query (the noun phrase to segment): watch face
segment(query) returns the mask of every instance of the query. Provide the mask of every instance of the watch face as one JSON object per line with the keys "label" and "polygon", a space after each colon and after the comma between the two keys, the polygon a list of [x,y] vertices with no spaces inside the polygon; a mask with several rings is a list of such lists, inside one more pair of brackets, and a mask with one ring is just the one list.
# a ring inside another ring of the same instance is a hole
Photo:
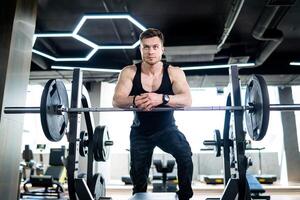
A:
{"label": "watch face", "polygon": [[168,103],[170,99],[169,96],[170,95],[164,94],[163,97],[163,103],[166,104]]}
{"label": "watch face", "polygon": [[168,102],[170,98],[169,99],[169,95],[164,95],[165,102],[166,100]]}

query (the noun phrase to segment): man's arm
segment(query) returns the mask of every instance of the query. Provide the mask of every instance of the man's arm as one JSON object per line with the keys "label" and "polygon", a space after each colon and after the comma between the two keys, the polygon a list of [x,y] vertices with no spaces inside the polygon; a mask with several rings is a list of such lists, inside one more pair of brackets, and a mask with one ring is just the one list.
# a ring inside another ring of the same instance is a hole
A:
{"label": "man's arm", "polygon": [[178,67],[169,67],[169,72],[170,78],[172,82],[172,87],[174,94],[175,95],[169,95],[170,99],[167,105],[171,106],[172,107],[182,107],[191,106],[192,102],[191,94],[190,92],[190,88],[187,82],[186,77],[183,71]]}
{"label": "man's arm", "polygon": [[129,96],[130,92],[132,88],[132,83],[135,72],[134,66],[128,66],[124,68],[119,75],[117,83],[115,89],[112,103],[113,107],[126,108],[127,108],[133,105],[133,97],[135,96]]}

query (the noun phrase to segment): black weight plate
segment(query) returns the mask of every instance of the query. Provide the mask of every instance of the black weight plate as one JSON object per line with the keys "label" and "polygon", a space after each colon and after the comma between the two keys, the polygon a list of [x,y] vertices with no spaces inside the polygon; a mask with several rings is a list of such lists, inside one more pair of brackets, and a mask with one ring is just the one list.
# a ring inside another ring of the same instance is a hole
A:
{"label": "black weight plate", "polygon": [[102,155],[101,153],[102,158],[101,159],[105,161],[108,160],[110,152],[110,146],[113,144],[111,140],[110,139],[108,130],[106,126],[104,126],[103,129],[103,133],[102,148]]}
{"label": "black weight plate", "polygon": [[220,131],[218,130],[214,130],[214,139],[216,143],[215,144],[214,148],[216,155],[216,157],[220,157],[221,153],[221,138]]}
{"label": "black weight plate", "polygon": [[60,105],[63,107],[68,108],[69,106],[67,91],[64,84],[61,80],[51,79],[46,84],[43,90],[40,105],[40,116],[42,128],[44,133],[48,140],[53,141],[59,141],[63,137],[67,130],[68,120],[68,116],[66,112],[61,113],[63,114],[58,114],[55,110],[58,105]]}
{"label": "black weight plate", "polygon": [[[101,126],[97,126],[94,131],[93,138],[93,149],[94,159],[97,161],[101,161],[101,157],[100,156],[101,152],[99,152],[98,141],[100,140],[101,134]],[[102,139],[101,140],[102,142]]]}
{"label": "black weight plate", "polygon": [[85,157],[86,156],[88,152],[88,148],[86,144],[87,144],[88,136],[87,132],[85,131],[81,131],[80,134],[79,150],[79,154],[83,157]]}
{"label": "black weight plate", "polygon": [[105,161],[108,159],[110,150],[110,146],[112,145],[112,141],[110,141],[108,130],[106,126],[97,126],[94,131],[93,138],[93,147],[94,159],[97,161]]}
{"label": "black weight plate", "polygon": [[97,200],[101,198],[99,197],[105,197],[106,195],[106,191],[105,180],[103,176],[101,174],[97,173],[93,176],[91,187],[90,190],[93,195],[94,199]]}
{"label": "black weight plate", "polygon": [[261,75],[253,75],[250,79],[247,84],[245,99],[245,104],[246,106],[251,105],[255,106],[253,111],[246,110],[245,113],[245,117],[247,129],[249,135],[252,140],[257,141],[262,140],[266,134],[269,122],[269,116],[270,112],[269,105],[269,97],[268,92],[267,85],[264,79]]}

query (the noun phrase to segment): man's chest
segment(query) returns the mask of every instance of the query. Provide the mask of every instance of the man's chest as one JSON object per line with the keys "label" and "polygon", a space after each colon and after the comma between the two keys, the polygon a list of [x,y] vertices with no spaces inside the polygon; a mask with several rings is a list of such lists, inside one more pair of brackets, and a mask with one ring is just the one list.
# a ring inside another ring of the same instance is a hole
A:
{"label": "man's chest", "polygon": [[144,90],[148,92],[153,92],[157,91],[160,87],[162,83],[163,79],[163,74],[161,74],[157,76],[152,76],[146,75],[142,73],[141,76],[141,83]]}

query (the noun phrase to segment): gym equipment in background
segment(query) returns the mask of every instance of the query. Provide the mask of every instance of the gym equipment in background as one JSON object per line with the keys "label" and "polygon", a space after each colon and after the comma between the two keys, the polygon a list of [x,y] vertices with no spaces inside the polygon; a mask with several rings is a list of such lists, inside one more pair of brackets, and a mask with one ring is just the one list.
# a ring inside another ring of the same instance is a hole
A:
{"label": "gym equipment in background", "polygon": [[153,176],[152,184],[153,186],[153,192],[176,192],[177,190],[177,177],[168,175],[168,173],[172,173],[175,165],[175,160],[167,160],[167,162],[165,166],[162,161],[163,160],[153,160],[153,163],[157,172],[162,174],[159,176]]}
{"label": "gym equipment in background", "polygon": [[31,170],[30,171],[30,175],[34,175],[35,165],[36,164],[33,158],[33,154],[32,150],[31,150],[29,145],[25,145],[25,148],[22,153],[22,157],[24,161],[25,162],[21,162],[22,172],[24,182],[27,178],[27,169]]}
{"label": "gym equipment in background", "polygon": [[[31,175],[29,179],[23,184],[24,192],[20,194],[22,199],[25,196],[37,196],[56,197],[59,199],[64,191],[62,184],[63,183],[65,182],[66,174],[65,167],[63,163],[63,159],[65,158],[65,149],[61,148],[51,148],[50,151],[49,162],[49,166],[46,171],[44,175]],[[31,188],[29,191],[29,189],[28,185],[31,184]],[[32,189],[35,188],[43,188],[43,190],[37,189]]]}

